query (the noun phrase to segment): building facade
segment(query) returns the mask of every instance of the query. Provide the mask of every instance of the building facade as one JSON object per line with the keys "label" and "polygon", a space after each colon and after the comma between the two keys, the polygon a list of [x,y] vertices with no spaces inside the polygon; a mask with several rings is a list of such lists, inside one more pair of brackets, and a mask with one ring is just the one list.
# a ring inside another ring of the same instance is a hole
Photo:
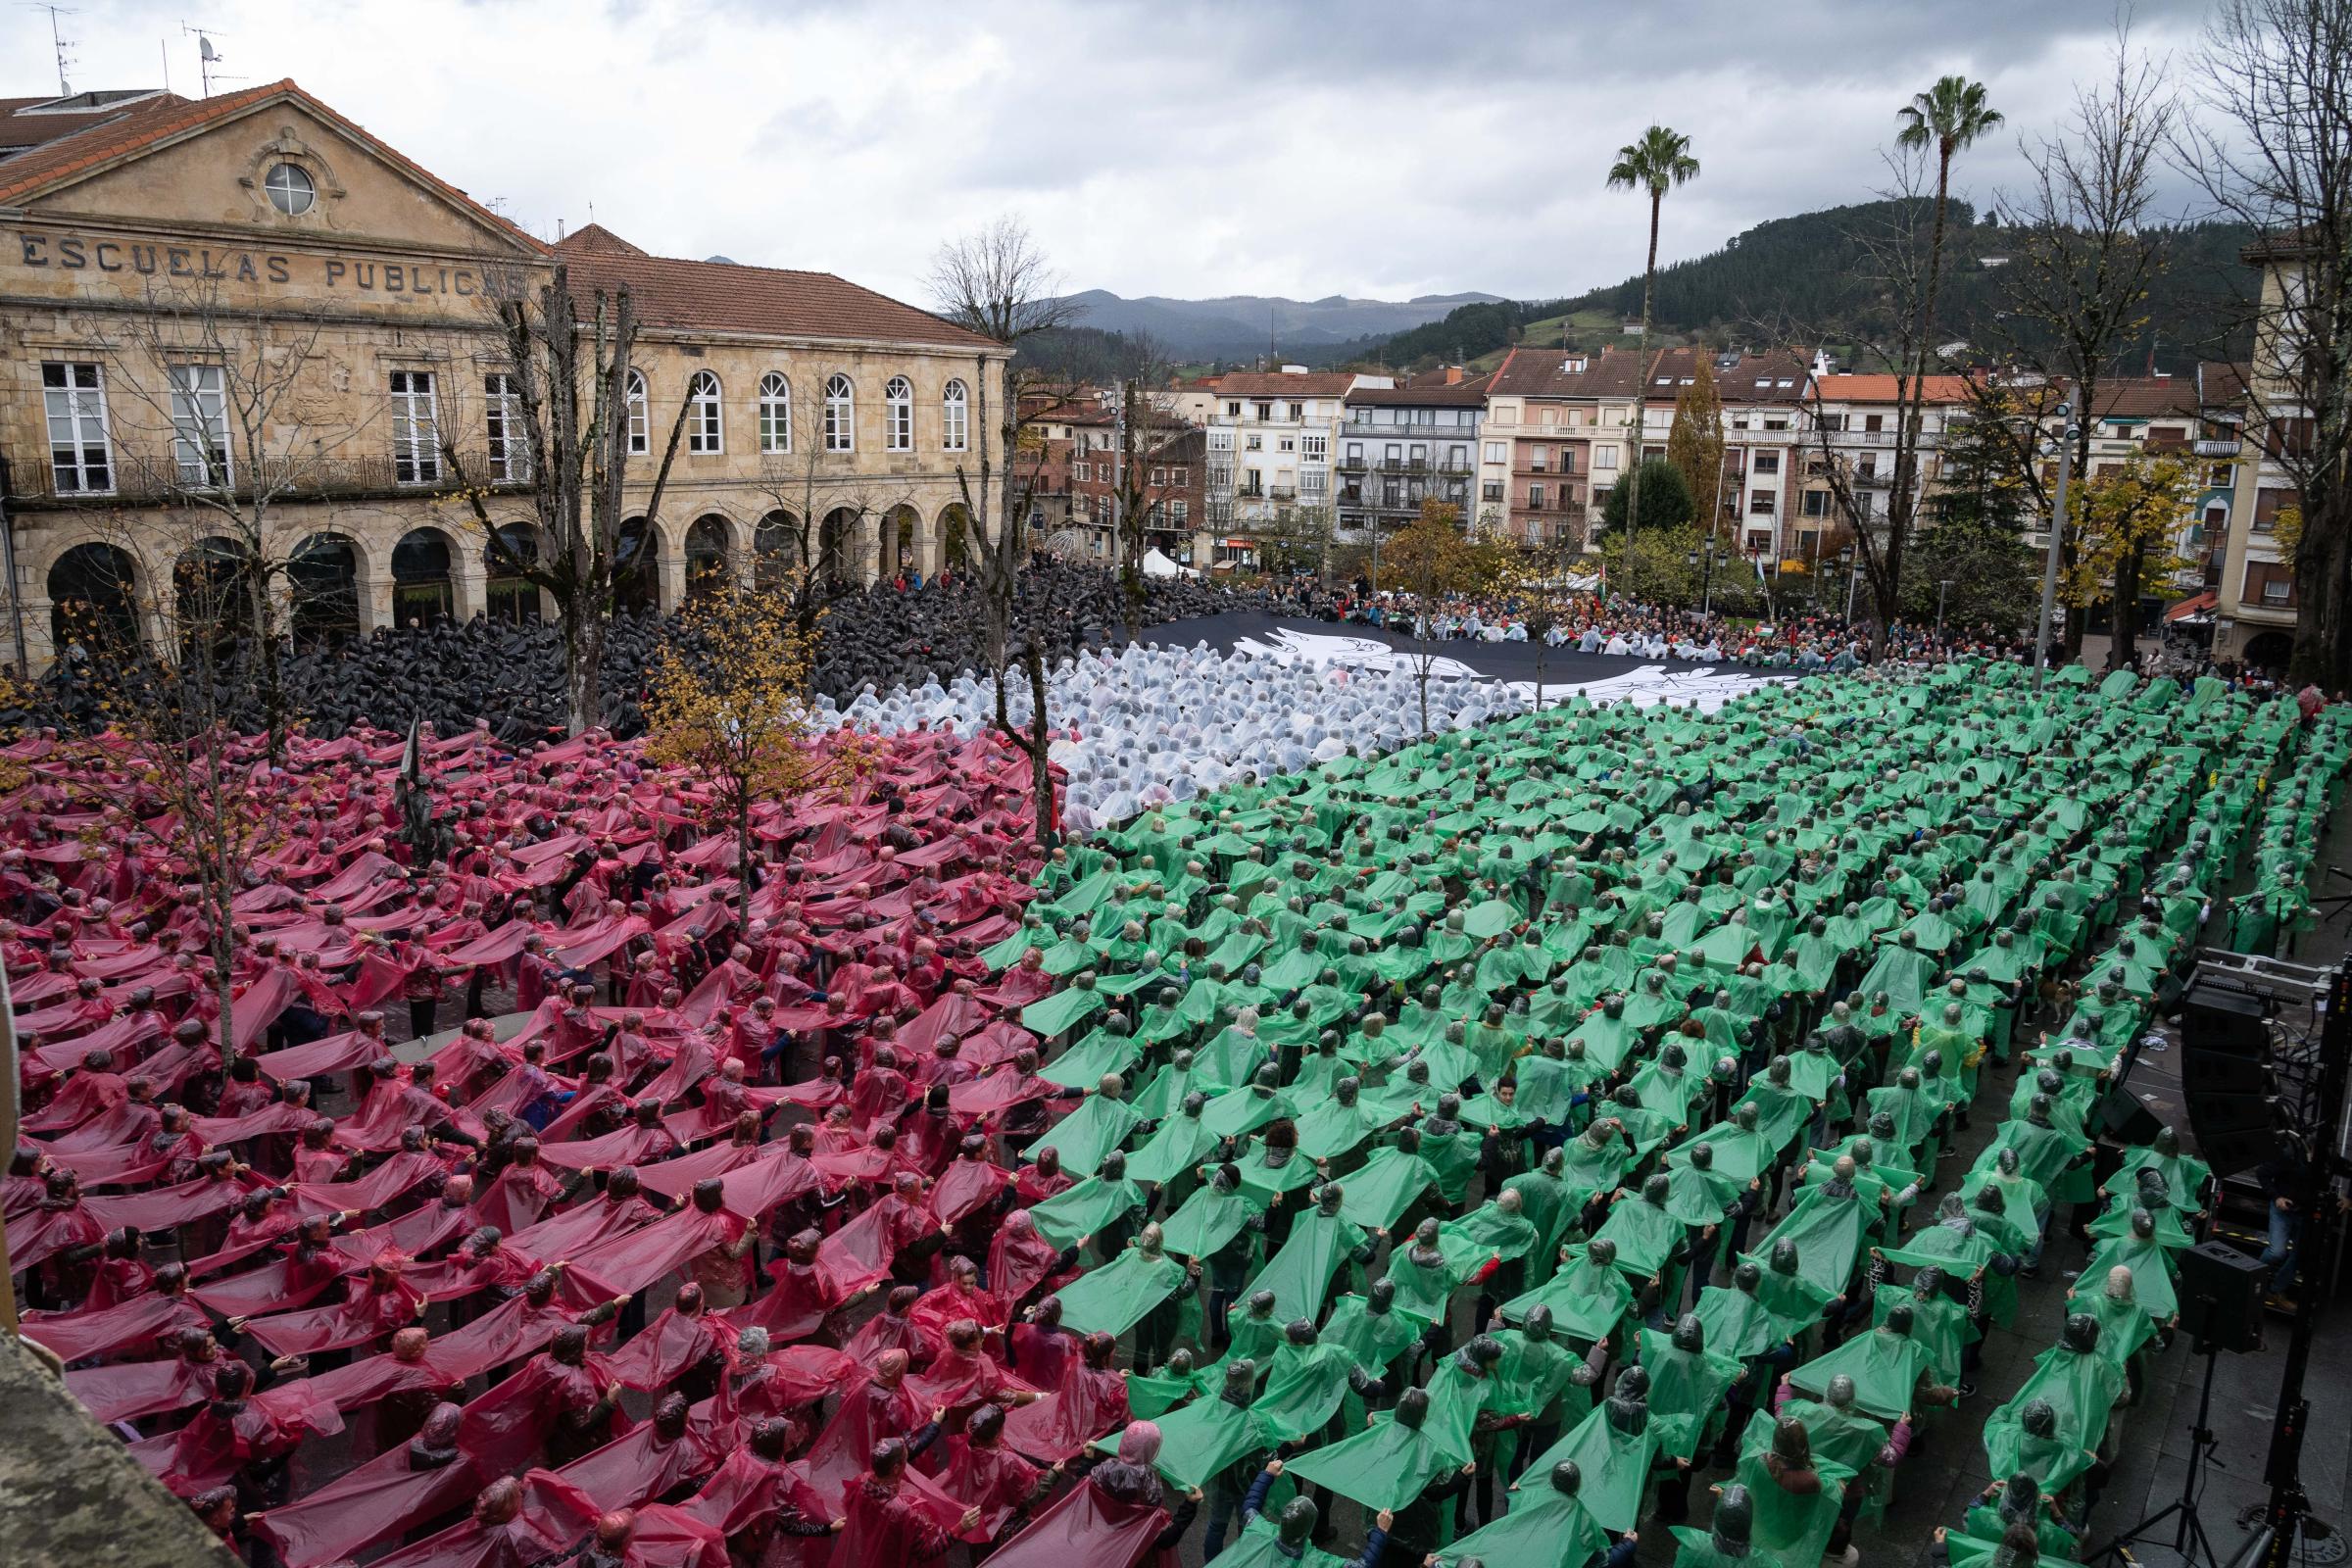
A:
{"label": "building facade", "polygon": [[[561,262],[580,302],[627,287],[643,324],[628,382],[626,498],[622,603],[672,609],[705,572],[737,572],[808,547],[844,576],[938,565],[961,538],[957,470],[992,437],[978,411],[1001,406],[1004,354],[993,342],[830,275],[656,258],[593,226],[551,248],[481,206],[288,81],[196,102],[151,93],[73,116],[0,165],[0,458],[6,460],[7,658],[40,665],[64,636],[115,629],[167,648],[187,573],[258,540],[292,636],[328,639],[435,615],[542,615],[542,595],[494,565],[493,529],[514,556],[538,551],[527,440],[491,299],[543,282]],[[679,445],[658,513],[647,505],[673,428]]]}
{"label": "building facade", "polygon": [[1335,504],[1334,464],[1347,396],[1360,385],[1391,386],[1392,379],[1348,372],[1313,372],[1296,365],[1271,372],[1233,372],[1220,377],[1205,426],[1209,531],[1223,536],[1211,547],[1217,555],[1207,565],[1252,560],[1246,536],[1251,529],[1290,527],[1299,516],[1329,516]]}
{"label": "building facade", "polygon": [[[1637,353],[1606,347],[1600,352],[1516,349],[1493,377],[1482,437],[1479,480],[1481,513],[1526,543],[1580,550],[1590,546],[1601,521],[1601,509],[1622,475],[1642,458],[1665,455],[1678,395],[1696,381],[1703,355],[1721,402],[1726,450],[1718,499],[1725,533],[1737,532],[1748,553],[1772,547],[1786,518],[1803,373],[1791,356],[1685,347],[1652,351],[1645,361]],[[1642,432],[1637,441],[1634,425],[1636,396],[1642,400]]]}
{"label": "building facade", "polygon": [[2277,525],[2281,511],[2301,506],[2297,480],[2282,457],[2281,442],[2310,438],[2314,411],[2303,399],[2289,346],[2280,342],[2280,327],[2302,325],[2302,312],[2289,309],[2289,301],[2303,298],[2306,258],[2301,244],[2283,237],[2249,248],[2242,259],[2262,270],[2261,302],[2228,540],[2214,607],[2214,658],[2282,671],[2290,661],[2299,606],[2291,552],[2279,538]]}
{"label": "building facade", "polygon": [[1338,441],[1337,537],[1351,543],[1400,528],[1416,518],[1425,500],[1435,499],[1454,506],[1466,529],[1476,524],[1479,510],[1472,492],[1478,466],[1478,443],[1485,413],[1489,377],[1463,378],[1458,370],[1392,387],[1361,386],[1347,394]]}

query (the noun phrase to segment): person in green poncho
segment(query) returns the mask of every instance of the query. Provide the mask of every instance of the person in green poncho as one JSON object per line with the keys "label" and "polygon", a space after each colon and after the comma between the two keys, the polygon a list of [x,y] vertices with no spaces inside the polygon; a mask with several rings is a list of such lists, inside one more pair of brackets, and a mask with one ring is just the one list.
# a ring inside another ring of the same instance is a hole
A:
{"label": "person in green poncho", "polygon": [[1650,1381],[1644,1368],[1635,1364],[1619,1372],[1613,1393],[1570,1433],[1531,1461],[1530,1469],[1547,1468],[1563,1459],[1577,1463],[1585,1482],[1582,1497],[1597,1524],[1616,1535],[1636,1530],[1658,1454],[1658,1436],[1651,1430],[1646,1396]]}
{"label": "person in green poncho", "polygon": [[[2003,1480],[1997,1480],[1976,1498],[1965,1514],[1962,1532],[1970,1540],[1995,1545],[2005,1540],[2009,1532],[2022,1526],[2033,1533],[2037,1549],[2047,1557],[2068,1558],[2079,1555],[2079,1536],[2057,1516],[2056,1500],[2046,1495],[2033,1475],[2021,1471]],[[1936,1541],[1948,1545],[1949,1532],[1938,1530]]]}
{"label": "person in green poncho", "polygon": [[[1157,1424],[1161,1441],[1154,1463],[1162,1475],[1183,1488],[1201,1490],[1207,1496],[1209,1553],[1216,1550],[1238,1507],[1250,1460],[1265,1446],[1250,1410],[1255,1396],[1256,1367],[1245,1358],[1227,1366],[1218,1394],[1199,1398],[1163,1416]],[[1107,1438],[1095,1446],[1104,1449]]]}
{"label": "person in green poncho", "polygon": [[[1766,1551],[1757,1549],[1752,1541],[1753,1503],[1747,1487],[1735,1483],[1721,1490],[1708,1531],[1702,1532],[1688,1526],[1675,1526],[1671,1532],[1678,1544],[1672,1568],[1802,1568]],[[1617,1568],[1613,1558],[1608,1568]]]}
{"label": "person in green poncho", "polygon": [[1449,1519],[1443,1505],[1471,1484],[1472,1467],[1453,1463],[1439,1444],[1421,1430],[1428,1411],[1428,1396],[1420,1389],[1408,1389],[1398,1396],[1395,1410],[1374,1414],[1366,1431],[1301,1454],[1288,1461],[1288,1472],[1297,1480],[1313,1483],[1371,1509],[1387,1510],[1401,1562],[1412,1562],[1442,1546]]}
{"label": "person in green poncho", "polygon": [[1136,1333],[1136,1362],[1151,1365],[1162,1359],[1179,1335],[1187,1307],[1198,1312],[1198,1300],[1191,1287],[1201,1271],[1199,1262],[1183,1263],[1165,1253],[1160,1226],[1147,1223],[1134,1244],[1110,1263],[1081,1276],[1060,1291],[1065,1324],[1074,1332]]}
{"label": "person in green poncho", "polygon": [[1724,1396],[1750,1373],[1738,1358],[1709,1351],[1703,1327],[1695,1313],[1685,1313],[1669,1335],[1646,1329],[1640,1334],[1641,1364],[1649,1375],[1651,1419],[1661,1457],[1672,1462],[1673,1471],[1659,1483],[1659,1518],[1672,1524],[1688,1517],[1688,1487],[1699,1448],[1713,1438],[1724,1415]]}
{"label": "person in green poncho", "polygon": [[1318,1318],[1334,1278],[1342,1267],[1362,1268],[1376,1253],[1374,1234],[1346,1217],[1343,1209],[1348,1191],[1337,1182],[1327,1182],[1315,1190],[1313,1206],[1294,1219],[1291,1233],[1247,1289],[1269,1291],[1277,1298],[1277,1311],[1286,1321],[1298,1317]]}
{"label": "person in green poncho", "polygon": [[1342,1558],[1311,1544],[1320,1519],[1315,1503],[1303,1497],[1294,1497],[1271,1522],[1263,1512],[1269,1494],[1284,1470],[1280,1460],[1270,1462],[1250,1484],[1242,1503],[1243,1531],[1230,1549],[1221,1555],[1212,1547],[1203,1554],[1238,1568],[1378,1568],[1395,1521],[1387,1509],[1377,1513],[1362,1551],[1355,1558]]}
{"label": "person in green poncho", "polygon": [[1359,1411],[1362,1401],[1383,1397],[1393,1390],[1358,1364],[1346,1345],[1324,1342],[1312,1322],[1301,1318],[1288,1325],[1262,1394],[1251,1409],[1265,1446],[1299,1444],[1338,1424],[1338,1413],[1351,1395]]}
{"label": "person in green poncho", "polygon": [[1838,1526],[1846,1472],[1843,1467],[1813,1454],[1808,1434],[1802,1422],[1785,1418],[1775,1425],[1768,1447],[1759,1452],[1751,1449],[1740,1462],[1735,1481],[1749,1493],[1754,1509],[1751,1543],[1791,1564],[1810,1564],[1820,1559]]}
{"label": "person in green poncho", "polygon": [[1424,1568],[1631,1568],[1639,1548],[1639,1535],[1630,1531],[1613,1545],[1581,1501],[1582,1475],[1573,1461],[1563,1460],[1551,1466],[1545,1489],[1519,1494],[1508,1513],[1423,1559]]}

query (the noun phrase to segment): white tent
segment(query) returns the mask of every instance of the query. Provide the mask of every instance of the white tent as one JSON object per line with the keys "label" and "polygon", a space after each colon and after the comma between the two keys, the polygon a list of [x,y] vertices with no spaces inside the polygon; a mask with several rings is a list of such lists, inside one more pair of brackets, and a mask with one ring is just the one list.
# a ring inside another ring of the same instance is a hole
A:
{"label": "white tent", "polygon": [[1158,578],[1183,577],[1195,577],[1200,574],[1192,568],[1181,565],[1153,547],[1147,551],[1142,561],[1142,570],[1145,576]]}

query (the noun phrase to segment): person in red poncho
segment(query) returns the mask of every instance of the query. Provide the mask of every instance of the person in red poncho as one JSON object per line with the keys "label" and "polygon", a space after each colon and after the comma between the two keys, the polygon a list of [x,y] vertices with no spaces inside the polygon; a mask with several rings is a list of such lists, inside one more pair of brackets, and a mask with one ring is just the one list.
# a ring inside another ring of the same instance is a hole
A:
{"label": "person in red poncho", "polygon": [[1077,1458],[1095,1438],[1125,1426],[1130,1417],[1125,1376],[1112,1364],[1117,1337],[1099,1331],[1084,1337],[1080,1356],[1068,1365],[1044,1398],[1013,1411],[1007,1417],[1007,1443],[1027,1456],[1052,1462]]}
{"label": "person in red poncho", "polygon": [[971,1412],[963,1431],[947,1438],[948,1459],[938,1478],[938,1489],[957,1502],[979,1511],[975,1529],[964,1533],[967,1540],[992,1542],[1046,1494],[1063,1471],[1060,1461],[1043,1470],[1003,1446],[1005,1411],[995,1403],[982,1403]]}
{"label": "person in red poncho", "polygon": [[1115,1457],[1094,1465],[1082,1483],[1065,1493],[989,1558],[994,1568],[1062,1568],[1071,1563],[1085,1563],[1090,1568],[1134,1568],[1152,1554],[1172,1552],[1196,1517],[1202,1494],[1198,1488],[1189,1490],[1171,1514],[1165,1507],[1164,1488],[1153,1466],[1162,1441],[1155,1423],[1136,1420],[1123,1430]]}
{"label": "person in red poncho", "polygon": [[933,1504],[907,1481],[908,1460],[938,1433],[933,1424],[913,1443],[892,1438],[873,1446],[865,1473],[848,1484],[843,1493],[846,1524],[833,1551],[832,1568],[904,1568],[943,1556],[960,1536],[975,1529],[983,1515],[980,1506],[968,1506],[953,1522],[942,1523]]}
{"label": "person in red poncho", "polygon": [[727,1538],[730,1554],[737,1562],[760,1562],[772,1538],[815,1538],[840,1532],[847,1521],[827,1511],[786,1461],[796,1428],[781,1417],[753,1422],[746,1445],[732,1451],[685,1507],[697,1517],[720,1530]]}

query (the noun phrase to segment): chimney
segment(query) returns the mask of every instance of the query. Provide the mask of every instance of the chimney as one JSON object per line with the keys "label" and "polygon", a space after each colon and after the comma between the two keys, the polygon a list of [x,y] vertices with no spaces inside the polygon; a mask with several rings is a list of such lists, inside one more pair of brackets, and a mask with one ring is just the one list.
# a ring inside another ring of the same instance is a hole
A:
{"label": "chimney", "polygon": [[563,218],[559,218],[557,225],[557,242],[562,243],[565,237],[565,221]]}

